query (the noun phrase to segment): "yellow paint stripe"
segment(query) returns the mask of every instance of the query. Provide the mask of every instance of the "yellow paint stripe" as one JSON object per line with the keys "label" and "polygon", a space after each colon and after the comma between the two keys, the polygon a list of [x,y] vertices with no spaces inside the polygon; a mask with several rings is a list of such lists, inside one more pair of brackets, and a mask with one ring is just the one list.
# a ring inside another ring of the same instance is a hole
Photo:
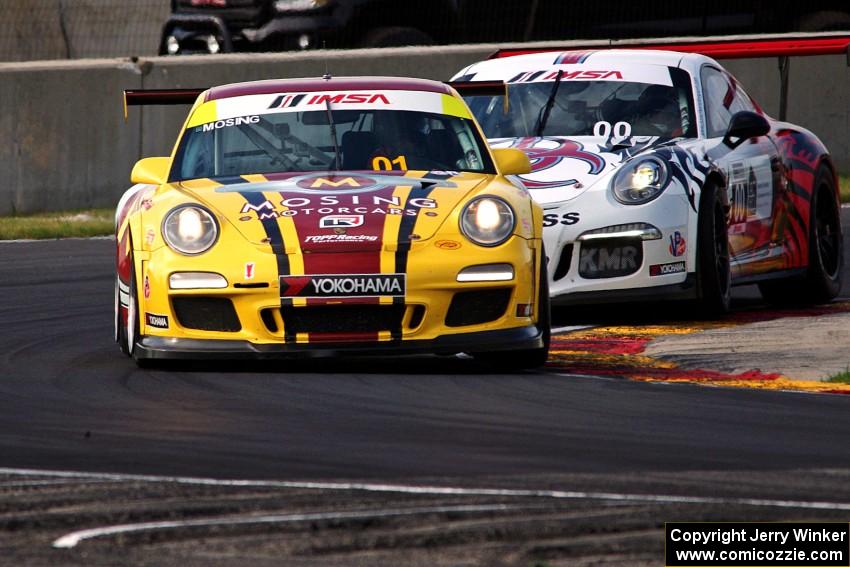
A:
{"label": "yellow paint stripe", "polygon": [[470,112],[467,106],[463,100],[451,95],[443,94],[441,95],[442,101],[443,114],[464,118],[471,118]]}
{"label": "yellow paint stripe", "polygon": [[194,110],[187,124],[186,128],[190,128],[217,120],[218,115],[216,101],[209,101],[202,104]]}
{"label": "yellow paint stripe", "polygon": [[387,331],[379,331],[378,334],[378,341],[380,342],[384,342],[392,340],[391,332]]}

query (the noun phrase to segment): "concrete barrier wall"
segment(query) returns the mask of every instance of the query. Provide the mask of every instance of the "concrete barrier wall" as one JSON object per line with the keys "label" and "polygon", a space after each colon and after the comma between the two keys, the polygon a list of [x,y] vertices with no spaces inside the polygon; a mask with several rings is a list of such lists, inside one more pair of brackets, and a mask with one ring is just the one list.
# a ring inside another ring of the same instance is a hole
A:
{"label": "concrete barrier wall", "polygon": [[[494,45],[467,46],[273,54],[253,54],[145,59],[134,63],[127,60],[100,60],[0,65],[0,179],[0,215],[28,212],[114,205],[129,183],[128,175],[134,161],[143,156],[168,155],[188,109],[184,107],[131,108],[129,122],[124,122],[120,93],[126,88],[199,87],[248,80],[322,75],[327,68],[334,76],[355,75],[414,76],[444,80],[466,65],[485,57],[495,49]],[[788,120],[805,126],[821,137],[833,153],[841,171],[850,172],[850,69],[841,55],[792,59]],[[779,79],[776,59],[732,61],[725,64],[771,115],[778,115]]]}

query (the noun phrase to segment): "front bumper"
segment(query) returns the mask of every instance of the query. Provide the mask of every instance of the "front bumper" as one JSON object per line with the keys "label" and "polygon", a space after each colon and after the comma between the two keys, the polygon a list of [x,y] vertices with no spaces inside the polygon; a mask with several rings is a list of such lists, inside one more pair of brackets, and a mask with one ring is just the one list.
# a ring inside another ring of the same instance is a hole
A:
{"label": "front bumper", "polygon": [[441,336],[431,340],[419,340],[363,343],[283,344],[259,344],[238,340],[203,340],[144,336],[137,345],[135,351],[137,358],[158,360],[177,359],[276,359],[321,358],[341,356],[358,356],[432,354],[445,355],[467,352],[486,352],[531,349],[543,347],[543,331],[532,325],[520,328],[466,333]]}
{"label": "front bumper", "polygon": [[[696,219],[685,196],[669,189],[661,197],[645,205],[626,206],[613,203],[607,192],[589,191],[557,208],[545,209],[545,213],[561,218],[568,214],[575,214],[579,221],[568,226],[558,225],[544,229],[544,240],[549,257],[550,294],[554,305],[567,305],[587,303],[615,303],[648,300],[695,299]],[[607,237],[603,235],[587,241],[582,235],[612,227],[644,225],[658,232],[661,237],[652,239]]]}
{"label": "front bumper", "polygon": [[[440,353],[537,348],[538,273],[540,241],[514,237],[497,248],[483,248],[461,243],[457,234],[456,240],[414,241],[407,259],[406,288],[403,297],[327,298],[281,297],[277,258],[262,246],[252,246],[228,238],[205,254],[195,257],[178,256],[165,246],[146,254],[137,251],[136,279],[139,283],[140,333],[140,357],[157,358],[183,352],[188,356],[321,356],[336,352],[397,353],[436,352]],[[221,288],[173,289],[168,276],[177,272],[220,273],[226,281]],[[497,281],[458,281],[458,273],[472,265],[511,264],[513,279]],[[397,251],[391,249],[371,252],[368,261],[380,261],[386,273],[395,264]],[[355,261],[346,258],[350,253],[327,254],[325,265]],[[288,255],[296,274],[303,273],[304,255]],[[250,265],[250,278],[245,277]]]}

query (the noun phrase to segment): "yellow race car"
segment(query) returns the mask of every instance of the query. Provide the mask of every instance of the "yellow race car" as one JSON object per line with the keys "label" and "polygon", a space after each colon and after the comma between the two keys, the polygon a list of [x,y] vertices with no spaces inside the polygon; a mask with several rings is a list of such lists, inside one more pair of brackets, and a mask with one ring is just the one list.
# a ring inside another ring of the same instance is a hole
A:
{"label": "yellow race car", "polygon": [[519,149],[490,149],[465,103],[451,86],[433,81],[392,78],[326,78],[261,81],[198,90],[125,92],[125,104],[194,103],[170,157],[142,158],[131,172],[133,187],[123,195],[116,212],[117,272],[115,287],[115,337],[123,352],[140,362],[151,359],[326,356],[330,354],[468,353],[485,361],[517,367],[539,367],[546,359],[550,340],[546,263],[542,248],[542,210],[513,176],[530,172],[529,160]]}

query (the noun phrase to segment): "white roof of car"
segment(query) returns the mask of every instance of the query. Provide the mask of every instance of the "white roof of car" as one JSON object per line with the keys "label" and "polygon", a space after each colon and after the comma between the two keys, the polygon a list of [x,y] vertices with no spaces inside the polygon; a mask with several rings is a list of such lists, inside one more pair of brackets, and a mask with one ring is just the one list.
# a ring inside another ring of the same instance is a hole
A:
{"label": "white roof of car", "polygon": [[600,50],[563,51],[558,50],[492,59],[479,62],[461,71],[458,76],[473,73],[487,75],[482,77],[476,76],[473,80],[496,78],[508,79],[518,72],[534,69],[557,68],[563,65],[579,65],[592,68],[625,69],[636,66],[650,66],[681,67],[689,69],[711,59],[701,55],[670,51],[643,49],[638,50],[620,49],[602,49]]}

